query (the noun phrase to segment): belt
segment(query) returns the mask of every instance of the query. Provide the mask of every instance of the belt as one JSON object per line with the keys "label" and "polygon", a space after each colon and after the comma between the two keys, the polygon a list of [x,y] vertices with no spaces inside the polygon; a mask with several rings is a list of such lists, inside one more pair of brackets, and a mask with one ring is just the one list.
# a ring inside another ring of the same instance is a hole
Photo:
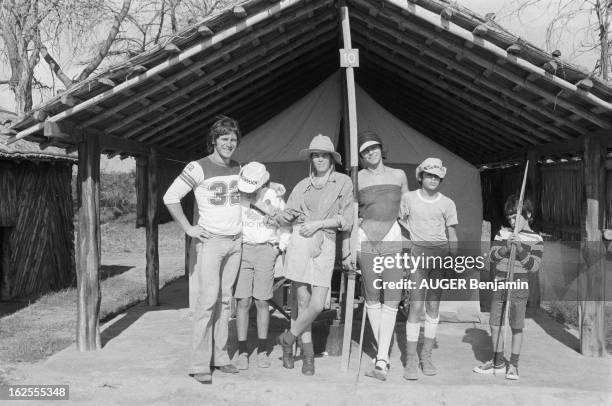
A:
{"label": "belt", "polygon": [[275,248],[279,246],[280,245],[276,242],[277,243],[270,242],[258,243],[244,242],[243,240],[243,245],[247,245],[256,246],[266,245]]}
{"label": "belt", "polygon": [[242,237],[242,233],[240,233],[233,235],[224,235],[207,232],[211,235],[210,236],[209,238],[214,239],[219,239],[236,240],[240,239]]}

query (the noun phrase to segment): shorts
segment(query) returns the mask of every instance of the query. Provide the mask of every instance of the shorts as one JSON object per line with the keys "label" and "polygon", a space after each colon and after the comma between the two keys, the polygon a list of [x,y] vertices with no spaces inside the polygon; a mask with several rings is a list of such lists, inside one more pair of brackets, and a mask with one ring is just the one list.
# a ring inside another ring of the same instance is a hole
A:
{"label": "shorts", "polygon": [[[512,329],[524,329],[524,324],[527,304],[529,297],[529,289],[513,289],[511,292],[511,296],[509,312],[509,324]],[[492,292],[489,324],[493,326],[499,326],[503,325],[504,310],[505,308],[506,291],[502,290],[497,290]],[[523,281],[528,280],[528,274],[519,276],[515,276],[514,281]]]}
{"label": "shorts", "polygon": [[[422,301],[426,300],[428,288],[421,288],[423,281],[427,280],[427,286],[437,285],[431,281],[437,281],[446,278],[447,272],[441,267],[436,267],[433,261],[430,260],[429,266],[420,264],[415,270],[407,269],[409,275],[409,279],[414,287],[410,292],[410,301]],[[426,258],[444,257],[450,254],[447,246],[423,247],[424,246],[413,245],[410,254],[414,258],[421,257],[423,261]],[[441,295],[443,289],[440,288],[436,289],[428,289],[435,292]]]}
{"label": "shorts", "polygon": [[389,231],[382,241],[372,244],[367,241],[367,237],[361,228],[359,229],[360,247],[359,263],[361,269],[365,292],[365,296],[366,300],[371,302],[400,301],[402,297],[403,285],[402,285],[404,273],[403,267],[399,266],[394,262],[394,266],[388,267],[383,267],[385,257],[394,257],[402,252],[401,233],[398,223],[394,223],[393,227]]}
{"label": "shorts", "polygon": [[250,244],[244,243],[242,246],[242,258],[239,273],[236,283],[234,297],[240,299],[252,297],[259,300],[267,300],[271,299],[273,295],[274,267],[279,252],[276,247],[268,244]]}

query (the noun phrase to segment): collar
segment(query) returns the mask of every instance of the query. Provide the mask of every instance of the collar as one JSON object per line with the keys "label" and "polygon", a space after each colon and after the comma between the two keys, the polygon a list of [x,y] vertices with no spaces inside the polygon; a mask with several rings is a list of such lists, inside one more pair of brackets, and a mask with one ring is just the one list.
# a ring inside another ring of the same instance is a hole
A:
{"label": "collar", "polygon": [[[333,169],[328,178],[327,183],[332,182],[336,183],[337,181],[337,172],[334,170]],[[314,187],[311,182],[308,182],[308,183],[305,190],[308,190]]]}

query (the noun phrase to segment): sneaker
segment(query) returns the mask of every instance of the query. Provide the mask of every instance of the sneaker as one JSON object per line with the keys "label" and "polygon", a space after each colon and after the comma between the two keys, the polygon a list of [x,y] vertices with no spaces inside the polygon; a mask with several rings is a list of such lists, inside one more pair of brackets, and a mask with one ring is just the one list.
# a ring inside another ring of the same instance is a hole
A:
{"label": "sneaker", "polygon": [[406,365],[404,369],[404,373],[403,375],[404,379],[409,380],[417,380],[419,375],[419,359],[417,355],[409,355],[407,359]]}
{"label": "sneaker", "polygon": [[495,365],[492,359],[482,364],[477,366],[473,368],[473,372],[481,374],[499,374],[503,373],[506,369],[505,362],[500,364]]}
{"label": "sneaker", "polygon": [[506,379],[513,380],[519,380],[519,378],[518,367],[514,365],[510,364],[506,373]]}
{"label": "sneaker", "polygon": [[371,370],[365,372],[365,376],[371,377],[379,380],[384,381],[387,379],[387,375],[389,368],[388,362],[382,359],[377,359],[375,365],[375,367]]}
{"label": "sneaker", "polygon": [[266,352],[264,351],[265,352],[258,353],[257,360],[257,364],[259,368],[267,368],[271,366],[271,363],[268,356]]}
{"label": "sneaker", "polygon": [[212,382],[212,377],[211,373],[196,373],[190,375],[197,381],[202,384],[211,384]]}
{"label": "sneaker", "polygon": [[240,353],[235,363],[235,366],[240,370],[248,370],[249,364],[249,362],[248,353]]}
{"label": "sneaker", "polygon": [[239,370],[232,364],[228,364],[226,365],[214,367],[218,370],[223,373],[231,374],[235,374],[239,373]]}

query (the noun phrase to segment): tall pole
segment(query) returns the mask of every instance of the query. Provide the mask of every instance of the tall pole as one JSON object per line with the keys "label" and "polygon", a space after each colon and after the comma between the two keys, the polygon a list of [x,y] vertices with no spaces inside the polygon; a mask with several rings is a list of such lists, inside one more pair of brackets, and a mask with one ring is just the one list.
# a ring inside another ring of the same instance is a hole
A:
{"label": "tall pole", "polygon": [[[345,2],[341,0],[339,10],[342,36],[344,48],[340,50],[341,60],[341,66],[345,67],[346,88],[345,120],[348,120],[350,154],[351,176],[353,183],[353,211],[354,225],[351,234],[350,244],[352,261],[355,262],[358,242],[357,226],[358,222],[358,203],[357,198],[358,194],[357,173],[358,166],[357,143],[357,119],[354,74],[354,66],[358,66],[358,60],[355,56],[355,50],[352,50],[348,8]],[[355,285],[355,269],[348,270],[346,292],[345,317],[341,365],[341,371],[347,371],[349,364],[352,329]]]}

